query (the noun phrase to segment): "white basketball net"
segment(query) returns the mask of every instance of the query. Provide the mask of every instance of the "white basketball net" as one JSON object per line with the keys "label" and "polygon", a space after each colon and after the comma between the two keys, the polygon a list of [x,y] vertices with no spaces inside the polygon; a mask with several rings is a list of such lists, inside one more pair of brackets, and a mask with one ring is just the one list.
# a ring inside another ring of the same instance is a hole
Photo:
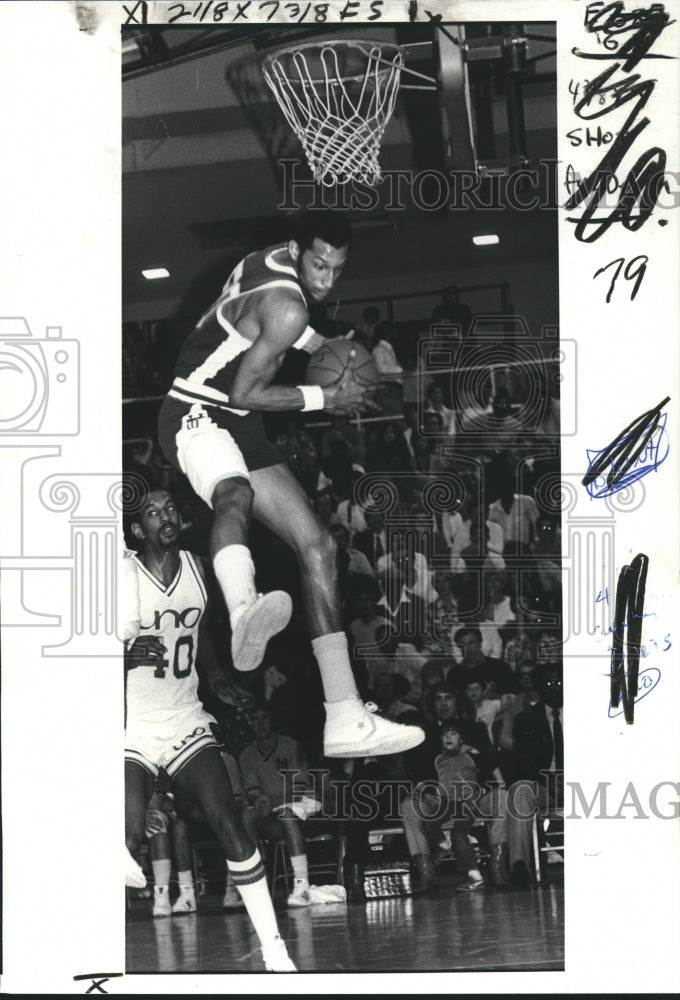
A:
{"label": "white basketball net", "polygon": [[[380,141],[395,105],[403,61],[400,52],[395,46],[349,40],[309,45],[266,57],[263,66],[263,74],[289,124],[302,144],[308,162],[316,181],[327,186],[355,178],[373,186],[381,179],[378,157]],[[341,59],[348,49],[359,50],[352,53],[353,58],[365,60],[365,65],[350,77],[343,75]],[[310,62],[317,76],[311,75]]]}

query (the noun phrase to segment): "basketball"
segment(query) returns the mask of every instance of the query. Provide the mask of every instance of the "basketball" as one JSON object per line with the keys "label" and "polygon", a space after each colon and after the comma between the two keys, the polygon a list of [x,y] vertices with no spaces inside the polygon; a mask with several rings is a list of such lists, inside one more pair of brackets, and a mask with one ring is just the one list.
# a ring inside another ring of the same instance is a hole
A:
{"label": "basketball", "polygon": [[329,341],[316,350],[309,360],[306,371],[306,384],[324,387],[329,386],[339,378],[349,362],[353,373],[353,378],[358,384],[369,387],[375,387],[378,382],[378,370],[372,355],[361,345],[345,339]]}

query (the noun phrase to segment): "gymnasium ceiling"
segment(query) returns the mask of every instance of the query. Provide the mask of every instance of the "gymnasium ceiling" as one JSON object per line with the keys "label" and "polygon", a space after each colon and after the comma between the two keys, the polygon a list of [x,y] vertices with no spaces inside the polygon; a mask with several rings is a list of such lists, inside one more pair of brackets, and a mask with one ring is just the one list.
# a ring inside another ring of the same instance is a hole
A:
{"label": "gymnasium ceiling", "polygon": [[[258,27],[254,30],[162,28],[123,31],[123,300],[125,304],[180,303],[193,310],[192,294],[212,272],[223,280],[226,272],[245,252],[279,238],[287,214],[277,209],[284,192],[275,159],[302,157],[301,149],[254,66],[266,47],[305,39],[302,30]],[[396,225],[403,246],[414,248],[405,267],[414,270],[432,266],[433,247],[441,246],[443,227],[453,226],[454,239],[445,235],[446,265],[449,270],[556,256],[555,212],[422,212],[409,203],[403,213],[386,213],[383,199],[372,212],[353,213],[362,230],[358,270],[369,277],[387,234],[392,237]],[[383,138],[380,162],[383,170],[444,169],[438,94],[412,91],[400,99]],[[556,156],[555,62],[550,41],[530,41],[522,85],[527,154],[532,164]],[[495,159],[509,162],[508,125],[502,74],[489,81],[487,143],[491,134]],[[428,26],[365,26],[353,34],[402,43],[427,39]],[[471,235],[485,228],[501,235],[500,245],[471,253]],[[166,265],[172,277],[149,282],[140,275],[143,268]],[[554,24],[533,24],[524,30],[548,38],[554,35]],[[427,72],[434,67],[426,60],[409,64]],[[305,166],[300,176],[310,177]]]}

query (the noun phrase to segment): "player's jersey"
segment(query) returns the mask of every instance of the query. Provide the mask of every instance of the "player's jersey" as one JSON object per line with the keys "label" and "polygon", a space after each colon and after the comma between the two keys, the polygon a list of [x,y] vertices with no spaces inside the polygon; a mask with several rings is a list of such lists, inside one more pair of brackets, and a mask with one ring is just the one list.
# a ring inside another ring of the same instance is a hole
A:
{"label": "player's jersey", "polygon": [[128,724],[131,719],[164,722],[171,718],[177,710],[200,704],[197,694],[198,676],[195,667],[197,653],[199,625],[206,608],[207,592],[192,554],[180,549],[180,565],[175,577],[166,588],[135,556],[138,569],[141,620],[140,641],[147,635],[159,637],[168,651],[160,667],[141,665],[127,671],[126,696]]}
{"label": "player's jersey", "polygon": [[[200,403],[214,406],[240,414],[247,412],[229,407],[229,391],[244,352],[252,346],[252,342],[240,334],[227,318],[230,306],[238,300],[276,288],[284,288],[293,291],[306,303],[296,270],[285,243],[248,255],[238,264],[227,280],[220,297],[203,316],[182,347],[169,396],[189,404]],[[314,332],[308,327],[293,347],[300,349]]]}

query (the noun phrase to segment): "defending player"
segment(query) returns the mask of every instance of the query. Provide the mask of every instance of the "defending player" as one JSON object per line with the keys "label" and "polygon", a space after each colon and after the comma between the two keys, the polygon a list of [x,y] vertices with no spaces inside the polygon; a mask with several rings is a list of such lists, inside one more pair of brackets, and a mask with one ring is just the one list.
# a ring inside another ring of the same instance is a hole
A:
{"label": "defending player", "polygon": [[228,868],[239,891],[261,943],[264,962],[268,971],[296,971],[279,933],[260,854],[244,828],[218,748],[209,726],[216,720],[204,710],[197,696],[198,678],[195,666],[200,644],[201,661],[210,679],[219,669],[206,630],[207,593],[200,561],[179,548],[179,515],[171,495],[161,490],[149,493],[145,505],[132,524],[132,532],[143,550],[136,560],[139,585],[140,633],[126,654],[126,694],[125,791],[126,847],[136,857],[144,837],[146,812],[159,766],[163,766],[181,794],[197,803],[225,853]]}
{"label": "defending player", "polygon": [[264,435],[261,411],[322,410],[337,414],[360,408],[366,401],[366,388],[355,383],[349,369],[330,387],[271,385],[288,347],[312,352],[325,341],[308,326],[308,300],[323,301],[339,278],[349,253],[350,231],[345,218],[333,211],[304,214],[291,241],[247,256],[233,271],[216,303],[208,310],[182,348],[176,370],[176,377],[159,415],[159,440],[169,461],[186,474],[193,488],[215,511],[210,548],[216,575],[223,591],[233,627],[246,620],[248,657],[233,651],[237,669],[255,669],[274,630],[285,627],[283,612],[272,622],[272,616],[258,611],[259,600],[280,601],[279,593],[257,599],[253,583],[254,571],[246,540],[251,513],[289,544],[297,556],[301,570],[305,614],[324,689],[326,708],[324,751],[327,756],[349,757],[393,753],[411,748],[424,740],[420,728],[401,726],[371,714],[361,702],[353,678],[340,613],[336,577],[334,541],[315,516],[300,485]]}

